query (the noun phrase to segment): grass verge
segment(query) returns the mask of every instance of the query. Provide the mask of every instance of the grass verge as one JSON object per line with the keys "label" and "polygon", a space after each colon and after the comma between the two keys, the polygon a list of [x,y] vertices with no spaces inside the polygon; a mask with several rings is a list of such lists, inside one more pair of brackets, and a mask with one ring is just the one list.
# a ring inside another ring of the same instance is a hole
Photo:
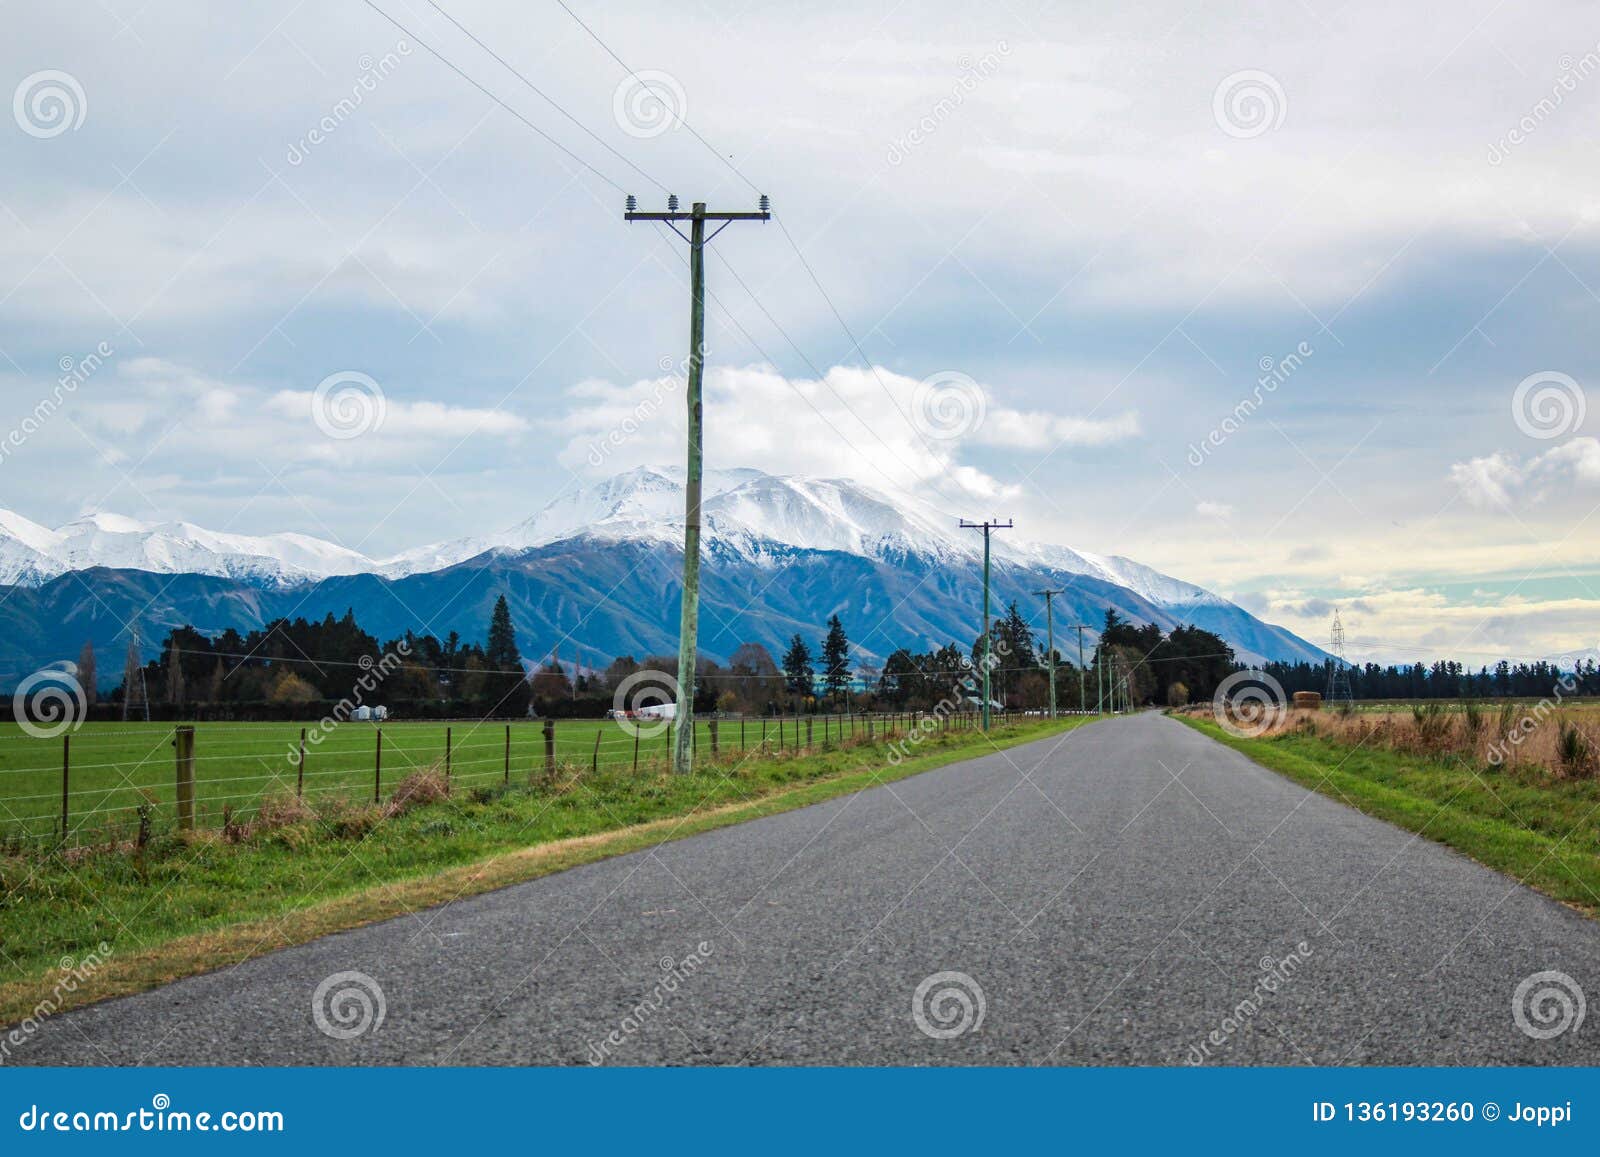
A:
{"label": "grass verge", "polygon": [[[147,989],[329,934],[525,881],[564,869],[727,825],[804,806],[1073,729],[1086,719],[1012,724],[988,737],[971,731],[932,732],[898,765],[888,764],[886,743],[856,744],[794,756],[754,757],[677,776],[600,770],[541,787],[470,790],[377,822],[357,811],[335,811],[228,843],[217,833],[159,836],[142,850],[0,859],[0,1026],[32,1016],[44,998],[56,1011]],[[105,960],[65,992],[63,971],[105,942],[112,948]]]}
{"label": "grass verge", "polygon": [[1430,759],[1382,749],[1356,747],[1293,731],[1256,739],[1237,739],[1212,721],[1179,714],[1174,717],[1258,763],[1320,793],[1465,854],[1593,917],[1600,914],[1600,782],[1593,779],[1560,779],[1536,767],[1485,769],[1454,759]]}

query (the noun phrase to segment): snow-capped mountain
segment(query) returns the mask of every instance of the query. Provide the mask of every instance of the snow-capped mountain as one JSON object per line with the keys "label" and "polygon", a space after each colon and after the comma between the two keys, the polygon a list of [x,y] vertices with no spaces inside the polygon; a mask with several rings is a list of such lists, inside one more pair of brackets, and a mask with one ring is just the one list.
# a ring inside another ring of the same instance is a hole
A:
{"label": "snow-capped mountain", "polygon": [[11,512],[0,510],[0,585],[35,585],[66,572],[101,567],[166,574],[200,574],[274,585],[292,585],[335,575],[375,571],[376,563],[359,553],[310,536],[291,533],[255,536],[215,532],[184,522],[150,523],[110,513],[96,513],[51,530]]}
{"label": "snow-capped mountain", "polygon": [[[681,469],[641,468],[560,495],[532,517],[497,533],[437,543],[381,560],[298,533],[252,536],[214,532],[183,522],[148,523],[102,512],[52,529],[0,510],[0,584],[43,592],[38,617],[102,613],[98,605],[82,606],[82,581],[60,590],[63,573],[105,567],[103,608],[126,597],[128,614],[159,615],[145,630],[147,640],[185,622],[204,630],[255,626],[275,613],[320,614],[353,608],[363,625],[380,634],[455,630],[475,638],[498,591],[510,593],[518,628],[534,637],[524,651],[537,655],[540,640],[578,635],[596,655],[669,650],[675,634],[685,495]],[[971,637],[982,555],[982,537],[958,528],[958,519],[918,497],[853,482],[739,469],[708,472],[703,480],[704,621],[717,627],[701,638],[708,655],[724,656],[743,640],[778,646],[837,612],[865,655]],[[1032,606],[1029,592],[1044,586],[1067,588],[1057,605],[1059,622],[1098,622],[1109,608],[1137,622],[1205,627],[1229,641],[1241,659],[1323,659],[1321,650],[1208,591],[1129,560],[1026,540],[1012,532],[993,538],[996,598]],[[193,582],[146,584],[141,576],[183,576]]]}
{"label": "snow-capped mountain", "polygon": [[[708,551],[762,565],[781,565],[792,551],[836,551],[896,563],[912,555],[935,561],[981,560],[981,537],[958,528],[958,519],[917,497],[848,480],[772,475],[747,468],[706,472],[702,481],[702,542]],[[593,486],[566,492],[533,517],[497,535],[435,544],[381,563],[378,572],[396,576],[433,570],[492,551],[514,553],[581,536],[594,540],[658,542],[681,548],[684,522],[684,471],[669,467],[640,467]],[[1123,586],[1160,605],[1227,604],[1220,596],[1125,558],[1078,551],[1062,546],[1028,541],[1008,534],[993,537],[992,550],[996,562],[1081,574]]]}

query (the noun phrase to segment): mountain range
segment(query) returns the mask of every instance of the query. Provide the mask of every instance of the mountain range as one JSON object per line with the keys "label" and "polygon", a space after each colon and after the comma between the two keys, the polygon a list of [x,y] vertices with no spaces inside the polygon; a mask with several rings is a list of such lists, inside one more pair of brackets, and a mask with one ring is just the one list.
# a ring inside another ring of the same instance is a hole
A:
{"label": "mountain range", "polygon": [[[0,663],[12,680],[51,660],[73,657],[87,638],[105,655],[119,655],[133,622],[151,654],[168,629],[187,624],[207,633],[255,627],[280,615],[318,617],[352,608],[363,627],[384,639],[410,630],[480,638],[497,595],[508,595],[525,658],[541,659],[559,644],[568,657],[581,645],[586,663],[675,651],[681,576],[684,496],[681,469],[642,467],[563,494],[532,517],[498,534],[439,542],[380,559],[300,533],[256,536],[211,531],[185,522],[153,523],[101,512],[52,529],[0,509]],[[703,504],[702,653],[721,661],[743,641],[760,642],[777,654],[794,632],[817,638],[829,615],[839,614],[861,658],[880,659],[899,646],[920,649],[973,638],[981,618],[982,536],[958,529],[958,520],[920,498],[848,481],[735,469],[705,474]],[[1322,650],[1213,593],[1130,560],[1004,535],[993,538],[994,606],[1016,601],[1044,628],[1032,591],[1057,586],[1058,647],[1070,655],[1077,644],[1068,624],[1100,624],[1108,607],[1137,622],[1204,627],[1225,638],[1243,661],[1325,659]]]}

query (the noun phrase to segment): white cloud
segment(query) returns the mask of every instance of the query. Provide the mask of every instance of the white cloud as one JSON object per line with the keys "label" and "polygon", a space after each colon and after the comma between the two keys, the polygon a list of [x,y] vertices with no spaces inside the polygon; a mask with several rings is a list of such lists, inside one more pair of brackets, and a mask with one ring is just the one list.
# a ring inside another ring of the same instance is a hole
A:
{"label": "white cloud", "polygon": [[1235,513],[1235,509],[1232,505],[1211,501],[1200,501],[1195,507],[1195,513],[1204,518],[1226,521],[1232,518]]}
{"label": "white cloud", "polygon": [[[964,378],[940,379],[953,409],[942,412],[922,381],[882,368],[833,367],[820,379],[791,379],[766,366],[711,366],[704,380],[705,452],[708,465],[753,466],[772,472],[847,476],[896,487],[931,486],[951,497],[1000,498],[1017,492],[961,456],[967,445],[1049,450],[1059,445],[1099,445],[1137,435],[1139,427],[1135,413],[1104,421],[1006,408],[995,403],[991,388]],[[599,477],[635,466],[679,461],[683,454],[685,426],[682,382],[670,376],[621,386],[597,380],[582,380],[567,391],[573,407],[553,424],[568,439],[559,461],[572,470]]]}
{"label": "white cloud", "polygon": [[1594,487],[1600,484],[1600,439],[1585,436],[1574,438],[1542,454],[1524,460],[1501,451],[1452,465],[1449,477],[1469,503],[1485,508],[1501,509],[1538,504],[1577,487]]}

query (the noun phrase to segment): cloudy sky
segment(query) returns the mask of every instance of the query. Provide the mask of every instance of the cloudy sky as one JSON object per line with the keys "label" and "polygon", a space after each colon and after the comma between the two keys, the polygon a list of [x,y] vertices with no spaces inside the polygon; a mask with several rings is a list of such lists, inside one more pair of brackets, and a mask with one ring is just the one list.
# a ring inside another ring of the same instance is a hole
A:
{"label": "cloudy sky", "polygon": [[[106,0],[8,9],[1,89],[15,93],[0,147],[0,431],[18,430],[68,366],[109,350],[49,420],[0,457],[0,506],[53,526],[95,509],[245,532],[304,531],[373,554],[512,525],[572,485],[682,453],[670,376],[687,351],[685,246],[658,226],[622,222],[623,194],[742,210],[770,194],[778,220],[730,227],[708,259],[708,463],[832,475],[915,489],[956,514],[1013,516],[1028,536],[1131,557],[1218,590],[1319,642],[1341,606],[1358,659],[1558,654],[1600,644],[1600,402],[1590,414],[1600,313],[1600,13],[1586,3],[1033,4],[599,4],[591,0],[342,0],[248,5]],[[359,402],[382,395],[382,425],[351,439],[337,422],[372,424]]]}

